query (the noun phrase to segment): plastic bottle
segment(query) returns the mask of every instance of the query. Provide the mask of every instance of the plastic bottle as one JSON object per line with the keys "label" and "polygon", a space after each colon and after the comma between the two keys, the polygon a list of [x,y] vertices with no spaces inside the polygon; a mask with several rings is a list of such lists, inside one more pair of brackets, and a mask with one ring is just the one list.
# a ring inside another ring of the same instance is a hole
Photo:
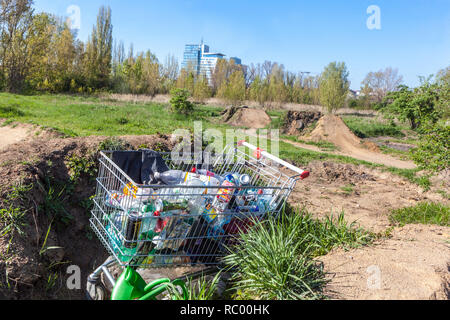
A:
{"label": "plastic bottle", "polygon": [[205,193],[207,189],[206,188],[205,184],[202,180],[194,178],[193,178],[188,181],[184,184],[188,187],[204,187],[202,188],[184,188],[183,191],[184,196],[185,194],[185,199],[193,198],[194,197],[198,197]]}
{"label": "plastic bottle", "polygon": [[[196,173],[189,172],[185,172],[178,170],[172,170],[162,173],[155,173],[155,178],[160,181],[170,186],[179,185],[201,186],[203,185],[207,187],[217,187],[221,185],[221,181],[215,177],[210,175],[204,175]],[[191,188],[185,188],[181,190],[183,191],[177,190],[181,193],[187,194],[189,193],[198,194],[203,189]],[[168,189],[163,191],[167,193],[167,194],[176,193],[177,189]],[[170,201],[177,201],[175,196],[167,198]],[[208,193],[212,193],[209,189]]]}
{"label": "plastic bottle", "polygon": [[204,196],[200,196],[190,199],[188,202],[188,209],[191,215],[197,216],[201,215],[204,211],[206,206],[207,200],[208,199]]}
{"label": "plastic bottle", "polygon": [[157,172],[156,171],[154,175],[156,179],[166,184],[167,185],[181,185],[184,181],[187,173],[180,170],[172,170],[161,173]]}
{"label": "plastic bottle", "polygon": [[192,173],[196,173],[198,174],[207,176],[212,177],[217,177],[215,173],[208,170],[202,169],[197,169],[194,167],[191,171]]}
{"label": "plastic bottle", "polygon": [[222,213],[220,214],[218,214],[217,218],[214,220],[212,228],[213,230],[213,235],[217,236],[225,233],[225,226],[231,222],[232,217],[230,214]]}

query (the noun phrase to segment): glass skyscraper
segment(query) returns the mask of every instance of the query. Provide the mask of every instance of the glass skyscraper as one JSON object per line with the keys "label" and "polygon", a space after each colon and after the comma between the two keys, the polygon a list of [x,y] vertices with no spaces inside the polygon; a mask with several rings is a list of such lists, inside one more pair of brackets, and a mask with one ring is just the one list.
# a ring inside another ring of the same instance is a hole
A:
{"label": "glass skyscraper", "polygon": [[[182,68],[184,69],[193,71],[197,75],[203,74],[208,80],[211,85],[212,72],[214,72],[218,59],[222,59],[226,56],[221,53],[209,53],[209,46],[203,44],[203,43],[199,45],[191,44],[185,45],[184,58],[183,56]],[[234,57],[229,59],[232,60],[237,64],[241,65],[241,59]]]}
{"label": "glass skyscraper", "polygon": [[203,54],[203,52],[209,52],[209,47],[205,45],[186,44],[184,54],[182,65],[183,70],[184,69],[191,70],[198,74],[200,73],[200,67],[201,61]]}

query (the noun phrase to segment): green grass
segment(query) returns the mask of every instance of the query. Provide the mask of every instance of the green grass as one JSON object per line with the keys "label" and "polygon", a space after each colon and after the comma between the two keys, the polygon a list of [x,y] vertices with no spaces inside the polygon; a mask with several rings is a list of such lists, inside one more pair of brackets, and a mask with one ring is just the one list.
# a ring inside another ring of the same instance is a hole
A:
{"label": "green grass", "polygon": [[437,190],[436,193],[443,195],[441,196],[448,200],[450,200],[450,193],[448,193],[444,190]]}
{"label": "green grass", "polygon": [[40,211],[45,212],[49,218],[66,227],[70,225],[73,222],[74,218],[65,208],[69,201],[74,187],[72,183],[67,183],[58,181],[51,177],[47,176],[43,184],[39,181],[38,184],[41,189],[45,194],[44,201],[40,206]]}
{"label": "green grass", "polygon": [[354,134],[361,138],[366,138],[384,136],[394,137],[401,138],[406,135],[401,130],[406,129],[393,124],[388,124],[371,119],[367,119],[359,117],[353,116],[347,116],[342,118],[344,122]]}
{"label": "green grass", "polygon": [[336,151],[338,148],[333,143],[325,141],[314,142],[312,141],[306,141],[299,138],[300,137],[286,135],[282,135],[281,138],[295,142],[303,143],[303,144],[315,146],[319,148],[324,151],[330,151],[328,152]]}
{"label": "green grass", "polygon": [[285,118],[287,114],[287,111],[271,110],[265,112],[270,116],[272,120],[271,124],[267,127],[264,129],[279,129],[281,130],[285,124]]}
{"label": "green grass", "polygon": [[429,202],[423,202],[413,207],[409,207],[396,210],[393,211],[390,217],[391,223],[399,224],[403,226],[407,224],[431,224],[443,226],[450,226],[450,207],[442,204]]}
{"label": "green grass", "polygon": [[6,93],[0,93],[0,117],[21,122],[30,123],[57,130],[69,136],[81,136],[100,135],[109,136],[132,135],[149,135],[159,133],[171,133],[177,129],[190,129],[194,121],[203,121],[205,128],[225,128],[225,125],[219,125],[210,121],[211,117],[219,114],[221,108],[206,106],[196,106],[193,112],[190,116],[174,114],[170,111],[168,105],[155,103],[139,104],[119,102],[111,102],[93,97],[62,95],[36,95],[32,96],[14,95]]}
{"label": "green grass", "polygon": [[375,236],[357,227],[354,223],[348,224],[342,214],[335,218],[329,217],[322,221],[314,219],[307,213],[301,212],[284,214],[280,219],[271,218],[264,222],[257,224],[246,234],[242,234],[240,244],[230,250],[230,254],[224,259],[226,265],[234,270],[232,280],[236,298],[241,299],[285,300],[310,299],[320,299],[324,297],[321,291],[326,282],[324,273],[321,267],[314,258],[326,254],[336,247],[351,248],[362,246],[371,243]]}
{"label": "green grass", "polygon": [[380,150],[385,154],[386,154],[398,157],[403,160],[409,160],[410,158],[410,152],[408,151],[404,151],[393,148],[386,146],[382,145],[381,147],[380,145]]}
{"label": "green grass", "polygon": [[354,184],[350,184],[348,185],[347,185],[341,188],[341,189],[346,195],[350,195],[353,194],[355,185]]}
{"label": "green grass", "polygon": [[6,197],[7,198],[2,199],[0,210],[0,224],[3,226],[0,230],[0,236],[2,237],[8,235],[13,237],[15,233],[20,235],[24,235],[24,231],[23,229],[27,224],[26,215],[28,211],[25,207],[22,202],[25,201],[26,195],[32,188],[34,186],[30,185],[19,184],[11,187]]}
{"label": "green grass", "polygon": [[[192,301],[202,301],[213,300],[216,294],[219,281],[220,281],[221,274],[220,272],[210,281],[206,276],[202,276],[198,279],[188,278],[186,283],[187,295],[187,300]],[[168,291],[171,297],[177,300],[183,300],[183,296],[177,287],[173,285],[168,285]]]}
{"label": "green grass", "polygon": [[11,204],[8,208],[0,209],[0,220],[4,226],[0,232],[0,236],[3,237],[8,234],[12,235],[15,231],[20,235],[24,235],[23,227],[27,226],[26,225],[26,220],[25,216],[26,212],[25,210],[19,207],[15,207]]}
{"label": "green grass", "polygon": [[[193,121],[202,121],[204,129],[216,129],[223,133],[230,127],[215,120],[220,114],[221,108],[210,106],[196,106],[192,115],[188,116],[174,114],[170,112],[168,105],[152,103],[146,104],[119,102],[101,98],[70,95],[36,95],[28,96],[0,93],[0,117],[6,117],[8,122],[12,121],[27,122],[49,128],[53,128],[70,136],[83,136],[96,135],[107,136],[130,135],[143,135],[161,133],[171,134],[178,129],[193,129]],[[287,143],[280,142],[280,156],[301,166],[315,160],[328,160],[358,165],[362,164],[371,167],[378,167],[406,177],[411,181],[423,185],[427,185],[426,178],[417,178],[414,170],[402,171],[388,168],[368,162],[354,159],[350,157],[317,152],[297,148]],[[269,111],[270,116],[280,119],[272,126],[275,128],[280,126],[283,120],[285,112],[281,111]],[[330,144],[318,144],[319,147],[330,150],[334,147]]]}

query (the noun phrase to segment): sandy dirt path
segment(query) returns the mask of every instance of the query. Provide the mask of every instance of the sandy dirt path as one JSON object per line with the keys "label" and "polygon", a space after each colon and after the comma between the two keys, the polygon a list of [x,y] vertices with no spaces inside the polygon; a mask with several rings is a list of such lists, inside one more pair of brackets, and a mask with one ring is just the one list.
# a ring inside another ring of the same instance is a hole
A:
{"label": "sandy dirt path", "polygon": [[397,159],[387,155],[381,153],[373,152],[369,150],[353,148],[349,148],[344,151],[324,151],[320,148],[316,146],[306,144],[292,141],[284,139],[280,139],[280,141],[290,144],[296,147],[305,149],[317,152],[326,153],[351,157],[356,159],[374,163],[376,164],[380,164],[401,169],[414,169],[418,167],[411,161],[406,161]]}
{"label": "sandy dirt path", "polygon": [[323,262],[327,276],[330,281],[325,290],[327,295],[332,299],[357,300],[411,300],[415,299],[424,300],[450,300],[450,247],[449,243],[450,235],[448,227],[416,225],[409,225],[394,231],[391,239],[387,239],[376,245],[348,251],[340,249],[317,259]]}
{"label": "sandy dirt path", "polygon": [[[411,161],[403,161],[381,153],[374,152],[360,148],[350,148],[345,151],[342,150],[338,151],[325,151],[320,148],[316,146],[292,141],[285,139],[273,139],[273,141],[279,141],[295,146],[295,147],[317,152],[345,156],[360,160],[397,168],[402,169],[414,169],[418,167]],[[246,134],[254,137],[258,136],[255,129],[246,130]]]}
{"label": "sandy dirt path", "polygon": [[19,142],[24,140],[28,137],[30,136],[30,129],[20,125],[19,125],[15,127],[8,126],[2,127],[0,127],[0,151],[4,149],[8,146]]}

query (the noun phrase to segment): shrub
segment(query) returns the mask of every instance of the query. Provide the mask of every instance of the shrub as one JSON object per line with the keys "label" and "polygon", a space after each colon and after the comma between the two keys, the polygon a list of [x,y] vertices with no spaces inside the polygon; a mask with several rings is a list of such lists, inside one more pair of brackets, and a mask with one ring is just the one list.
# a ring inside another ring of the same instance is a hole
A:
{"label": "shrub", "polygon": [[[203,275],[198,279],[188,278],[186,285],[187,293],[187,299],[190,301],[199,301],[214,300],[217,290],[221,275],[220,272],[212,279],[209,279]],[[177,300],[183,300],[183,296],[174,285],[168,285],[168,291],[171,296]]]}
{"label": "shrub", "polygon": [[450,168],[450,126],[442,124],[430,125],[432,124],[426,124],[421,130],[421,140],[419,146],[411,150],[412,159],[418,164],[421,169],[425,169],[436,172]]}
{"label": "shrub", "polygon": [[133,150],[133,146],[131,144],[124,140],[116,137],[112,137],[105,140],[100,143],[98,149],[101,151],[120,151]]}
{"label": "shrub", "polygon": [[76,155],[71,156],[66,158],[68,168],[71,182],[77,183],[82,176],[86,176],[91,179],[95,179],[98,170],[96,160],[94,154],[89,154],[85,157],[80,157]]}
{"label": "shrub", "polygon": [[171,98],[170,103],[173,111],[180,114],[188,114],[192,112],[194,108],[193,104],[188,100],[190,96],[190,94],[188,90],[184,89],[173,89],[171,92]]}

